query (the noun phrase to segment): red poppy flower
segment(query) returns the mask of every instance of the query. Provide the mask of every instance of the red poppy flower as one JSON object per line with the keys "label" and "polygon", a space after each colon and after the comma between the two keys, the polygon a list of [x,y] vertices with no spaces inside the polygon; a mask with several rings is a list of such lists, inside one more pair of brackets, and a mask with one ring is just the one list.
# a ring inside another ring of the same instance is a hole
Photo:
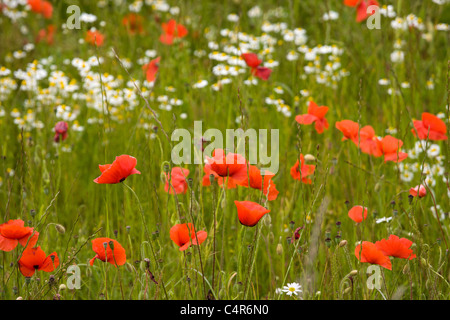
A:
{"label": "red poppy flower", "polygon": [[160,56],[148,62],[150,63],[143,65],[142,69],[144,70],[145,75],[148,82],[154,82],[156,78],[156,75],[159,69]]}
{"label": "red poppy flower", "polygon": [[114,162],[111,164],[99,165],[99,169],[103,173],[93,181],[96,183],[101,184],[115,184],[123,181],[129,176],[135,174],[142,174],[137,170],[135,168],[137,162],[136,158],[128,155],[122,155],[115,158]]}
{"label": "red poppy flower", "polygon": [[41,0],[28,0],[28,5],[30,5],[32,11],[36,13],[41,14],[44,18],[48,19],[52,18],[53,8],[50,2]]}
{"label": "red poppy flower", "polygon": [[[364,207],[357,205],[359,206],[355,206],[349,210],[348,215],[351,219],[357,223],[361,223],[362,221],[367,219],[367,216],[368,212],[366,207]],[[363,212],[364,214],[364,219],[363,216]]]}
{"label": "red poppy flower", "polygon": [[410,248],[413,243],[409,240],[405,238],[400,238],[394,235],[390,235],[388,239],[383,239],[375,243],[375,246],[385,255],[399,258],[412,260],[417,257]]}
{"label": "red poppy flower", "polygon": [[[108,238],[104,237],[102,238],[97,238],[92,241],[92,249],[96,254],[90,261],[91,266],[93,265],[95,260],[99,259],[104,262],[108,262],[116,266],[120,266],[126,264],[126,254],[125,250],[118,241]],[[109,244],[112,240],[113,245]]]}
{"label": "red poppy flower", "polygon": [[[251,165],[249,166],[248,177],[250,181],[248,185],[248,179],[244,186],[250,185],[250,187],[255,189],[262,190],[264,195],[267,196],[269,201],[275,200],[277,197],[279,192],[278,191],[275,184],[272,180],[274,174],[268,171],[264,171],[265,175],[261,175],[261,171],[255,166]],[[263,179],[264,181],[264,187],[263,184]]]}
{"label": "red poppy flower", "polygon": [[56,123],[54,130],[55,132],[54,141],[56,142],[60,142],[60,140],[64,141],[67,137],[68,125],[68,123],[63,121],[59,121],[61,122]]}
{"label": "red poppy flower", "polygon": [[203,178],[203,186],[209,186],[210,184],[209,176],[213,174],[219,185],[222,186],[225,180],[228,180],[227,188],[236,188],[237,185],[245,186],[247,175],[247,167],[245,158],[239,154],[229,153],[225,156],[224,149],[215,149],[213,152],[213,158],[206,157],[207,162],[204,167],[205,176]]}
{"label": "red poppy flower", "polygon": [[380,148],[380,141],[376,135],[374,129],[370,126],[365,126],[359,130],[359,126],[356,122],[349,120],[343,120],[336,123],[336,128],[344,134],[343,141],[349,139],[358,147],[360,147],[362,152],[373,156],[378,157],[382,156],[382,151]]}
{"label": "red poppy flower", "polygon": [[99,47],[103,45],[105,37],[103,34],[96,30],[90,30],[88,31],[87,31],[85,39],[86,42],[92,45],[96,45]]}
{"label": "red poppy flower", "polygon": [[[206,240],[207,236],[207,232],[203,231],[198,231],[196,234],[194,227],[192,223],[185,223],[183,224],[177,224],[173,226],[170,230],[170,237],[173,242],[178,246],[180,251],[184,251],[192,245],[202,244]],[[198,238],[198,243],[197,241]]]}
{"label": "red poppy flower", "polygon": [[[382,151],[380,147],[380,141],[376,135],[374,129],[370,126],[369,125],[362,128],[361,127],[359,141],[361,151],[364,153],[371,155],[375,157],[379,157],[383,155]],[[354,144],[358,145],[358,140],[356,140]]]}
{"label": "red poppy flower", "polygon": [[162,33],[159,39],[163,44],[169,45],[173,44],[174,39],[177,38],[181,38],[185,37],[188,33],[188,31],[183,25],[179,24],[173,19],[171,19],[166,23],[162,23],[163,35]]}
{"label": "red poppy flower", "polygon": [[304,230],[304,226],[300,227],[297,227],[294,232],[294,237],[291,238],[291,243],[294,243],[294,240],[298,240],[300,237],[300,232],[303,228]]}
{"label": "red poppy flower", "polygon": [[418,197],[420,198],[425,197],[427,193],[425,186],[421,185],[419,187],[419,185],[413,188],[410,188],[409,193],[411,195],[414,197],[420,196]]}
{"label": "red poppy flower", "polygon": [[23,220],[18,219],[16,220],[10,220],[6,223],[0,224],[0,250],[9,252],[16,248],[16,245],[20,243],[24,248],[28,241],[28,247],[33,247],[37,242],[39,234],[37,231],[33,233],[34,229],[30,227],[25,227]]}
{"label": "red poppy flower", "polygon": [[296,116],[295,119],[299,124],[308,125],[315,123],[315,127],[316,131],[320,134],[326,129],[328,129],[329,125],[327,120],[326,120],[325,116],[329,109],[327,106],[319,106],[314,102],[310,100],[308,108],[308,113],[306,114]]}
{"label": "red poppy flower", "polygon": [[251,69],[251,74],[263,80],[268,80],[272,71],[270,68],[260,66],[263,60],[259,60],[257,55],[254,53],[244,53],[240,55]]}
{"label": "red poppy flower", "polygon": [[388,256],[384,255],[381,250],[378,249],[375,244],[367,241],[363,241],[362,246],[362,251],[361,248],[361,244],[357,245],[355,249],[355,255],[357,259],[364,263],[369,263],[378,265],[392,271],[392,265],[390,260]]}
{"label": "red poppy flower", "polygon": [[238,218],[241,224],[246,226],[251,227],[255,226],[264,215],[271,211],[264,207],[254,202],[250,201],[234,201],[237,208],[238,214]]}
{"label": "red poppy flower", "polygon": [[349,139],[350,140],[357,143],[359,139],[359,127],[358,123],[355,122],[350,120],[343,120],[335,123],[336,128],[342,132],[344,136],[342,139],[342,141]]}
{"label": "red poppy flower", "polygon": [[[300,154],[300,163],[298,159],[297,161],[293,167],[291,167],[290,172],[291,175],[294,179],[299,180],[306,184],[311,184],[312,180],[306,177],[313,174],[315,169],[315,165],[306,165],[305,162],[303,154]],[[300,171],[299,169],[300,166]]]}
{"label": "red poppy flower", "polygon": [[387,161],[400,162],[407,158],[407,153],[401,152],[399,150],[403,144],[404,143],[400,140],[388,135],[383,138],[379,143],[381,152],[384,156],[384,161],[387,162]]}
{"label": "red poppy flower", "polygon": [[137,34],[141,34],[144,32],[143,25],[143,17],[135,13],[129,13],[129,14],[125,16],[122,20],[122,25],[125,26],[129,34],[133,35]]}
{"label": "red poppy flower", "polygon": [[33,276],[36,270],[48,272],[54,271],[59,265],[59,260],[58,256],[56,252],[51,253],[50,255],[46,256],[45,252],[39,247],[34,248],[29,247],[24,250],[21,257],[19,261],[19,270],[25,277],[29,277]]}
{"label": "red poppy flower", "polygon": [[344,5],[352,7],[356,7],[357,13],[356,20],[357,22],[361,22],[365,20],[371,15],[375,12],[373,12],[369,15],[367,12],[368,7],[373,6],[371,5],[379,6],[378,2],[375,0],[344,0]]}
{"label": "red poppy flower", "polygon": [[445,122],[440,119],[436,116],[432,114],[424,112],[422,115],[422,121],[417,120],[413,121],[415,129],[411,130],[413,134],[417,137],[418,132],[418,138],[422,140],[426,140],[427,138],[434,141],[443,140],[447,140],[448,138],[446,134],[447,129]]}
{"label": "red poppy flower", "polygon": [[54,35],[56,31],[56,27],[54,25],[50,25],[45,29],[41,29],[36,37],[36,43],[38,43],[44,40],[48,45],[52,45],[54,41]]}
{"label": "red poppy flower", "polygon": [[[171,171],[171,173],[166,173],[166,176],[165,191],[171,193],[169,194],[174,194],[174,189],[176,194],[185,194],[188,188],[188,185],[186,181],[186,178],[189,174],[189,170],[187,169],[182,168],[178,167],[173,167]],[[169,186],[169,179],[170,181],[171,186]]]}

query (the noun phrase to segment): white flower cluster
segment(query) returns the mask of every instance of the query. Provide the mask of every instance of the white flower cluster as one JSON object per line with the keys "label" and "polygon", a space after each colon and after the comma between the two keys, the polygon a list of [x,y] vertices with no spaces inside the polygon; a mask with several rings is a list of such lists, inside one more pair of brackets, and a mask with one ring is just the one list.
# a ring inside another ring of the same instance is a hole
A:
{"label": "white flower cluster", "polygon": [[[408,159],[415,160],[417,162],[411,163],[404,161],[399,164],[400,176],[401,180],[407,182],[411,182],[416,175],[419,180],[423,173],[423,179],[428,186],[432,187],[436,186],[436,182],[440,179],[445,183],[445,169],[444,162],[445,158],[441,153],[441,149],[439,145],[434,143],[428,142],[428,143],[424,140],[416,141],[414,148],[407,151],[408,155]],[[426,161],[421,160],[421,155],[426,155]]]}
{"label": "white flower cluster", "polygon": [[1,3],[2,8],[1,13],[8,18],[14,23],[23,18],[27,17],[30,8],[28,4],[28,0],[2,0]]}
{"label": "white flower cluster", "polygon": [[339,58],[343,53],[343,49],[335,45],[318,45],[314,47],[310,47],[303,45],[298,48],[298,51],[303,54],[304,60],[308,63],[303,67],[305,74],[301,75],[303,79],[307,79],[308,75],[312,75],[317,83],[330,87],[336,88],[339,81],[344,77],[348,76],[349,72],[344,68],[343,69]]}

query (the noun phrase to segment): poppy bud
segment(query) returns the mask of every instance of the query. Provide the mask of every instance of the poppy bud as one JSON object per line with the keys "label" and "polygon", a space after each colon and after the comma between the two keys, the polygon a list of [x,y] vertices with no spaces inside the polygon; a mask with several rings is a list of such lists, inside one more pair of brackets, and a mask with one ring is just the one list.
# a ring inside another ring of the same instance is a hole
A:
{"label": "poppy bud", "polygon": [[65,228],[60,224],[55,224],[55,228],[57,231],[58,232],[61,234],[64,234],[65,232]]}
{"label": "poppy bud", "polygon": [[339,247],[345,247],[347,244],[348,243],[347,240],[343,240],[339,243]]}
{"label": "poppy bud", "polygon": [[134,268],[128,261],[125,266],[127,271],[131,273],[132,272],[134,271]]}
{"label": "poppy bud", "polygon": [[210,174],[209,176],[209,180],[212,185],[213,183],[215,179],[215,178],[214,174]]}
{"label": "poppy bud", "polygon": [[429,265],[431,267],[425,258],[421,258],[421,263],[426,266],[428,267]]}
{"label": "poppy bud", "polygon": [[347,199],[345,202],[345,206],[346,204],[348,211],[350,208],[350,203]]}
{"label": "poppy bud", "polygon": [[150,259],[149,258],[145,258],[144,261],[147,269],[151,268],[150,267]]}
{"label": "poppy bud", "polygon": [[[115,242],[111,241],[109,243],[111,250],[114,250],[114,243]],[[106,247],[105,248],[106,250]]]}
{"label": "poppy bud", "polygon": [[375,184],[374,191],[378,193],[379,192],[381,188],[381,184],[378,182]]}
{"label": "poppy bud", "polygon": [[340,244],[341,239],[341,235],[339,234],[338,233],[335,237],[335,242],[339,244]]}
{"label": "poppy bud", "polygon": [[168,173],[170,168],[169,169],[169,165],[168,164],[164,164],[163,169],[165,173]]}
{"label": "poppy bud", "polygon": [[353,270],[347,275],[350,277],[356,276],[358,274],[358,270]]}
{"label": "poppy bud", "polygon": [[222,201],[221,202],[221,208],[225,208],[226,206],[227,201],[226,197],[223,197]]}
{"label": "poppy bud", "polygon": [[171,219],[170,220],[172,225],[173,225],[177,224],[177,220],[178,218],[176,214],[174,212],[171,216]]}
{"label": "poppy bud", "polygon": [[274,236],[273,232],[270,232],[269,235],[269,242],[272,243],[274,242]]}
{"label": "poppy bud", "polygon": [[404,274],[409,274],[410,270],[409,266],[410,265],[406,264],[403,269],[402,272]]}
{"label": "poppy bud", "polygon": [[263,221],[262,221],[264,225],[269,226],[271,225],[271,216],[269,215],[265,215]]}
{"label": "poppy bud", "polygon": [[34,218],[36,214],[36,211],[33,209],[31,209],[30,212],[31,217]]}
{"label": "poppy bud", "polygon": [[278,255],[282,255],[283,253],[283,247],[281,243],[278,243],[277,247],[276,248],[276,252]]}
{"label": "poppy bud", "polygon": [[192,178],[188,178],[187,182],[188,182],[189,187],[192,188],[193,186],[193,179]]}

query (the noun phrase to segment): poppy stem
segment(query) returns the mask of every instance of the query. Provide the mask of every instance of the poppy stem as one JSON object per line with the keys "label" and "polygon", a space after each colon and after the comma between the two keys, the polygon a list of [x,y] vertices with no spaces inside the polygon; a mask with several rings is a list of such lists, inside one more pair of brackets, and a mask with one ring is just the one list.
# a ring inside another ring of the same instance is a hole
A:
{"label": "poppy stem", "polygon": [[123,289],[121,277],[120,270],[118,265],[114,254],[114,250],[112,250],[112,253],[115,265],[117,269],[119,280],[120,289],[121,289],[122,300],[125,300]]}
{"label": "poppy stem", "polygon": [[247,295],[249,284],[251,281],[252,274],[254,262],[257,253],[259,238],[259,231],[260,227],[257,223],[256,228],[255,234],[254,236],[252,249],[250,253],[249,262],[248,272],[245,284],[244,291],[244,301],[247,297]]}
{"label": "poppy stem", "polygon": [[[105,300],[108,300],[107,287],[107,267],[109,267],[105,264],[104,263],[104,267],[103,269],[105,277],[104,279],[105,281]],[[107,258],[107,250],[105,247],[105,261]]]}
{"label": "poppy stem", "polygon": [[[159,263],[157,259],[156,254],[154,250],[153,245],[148,228],[146,223],[143,209],[140,201],[137,195],[134,190],[125,183],[123,183],[124,186],[129,189],[136,199],[138,203],[139,207],[140,210],[139,210],[142,221],[144,228],[147,240],[150,246],[153,256],[156,265],[157,265],[158,269],[160,269]],[[163,288],[166,298],[167,299],[169,298],[168,297],[164,283],[164,282],[161,278],[161,284]]]}
{"label": "poppy stem", "polygon": [[[225,189],[222,189],[219,198],[217,199],[217,203],[213,212],[213,260],[212,281],[212,289],[214,292],[215,282],[215,276],[216,256],[216,238],[217,230],[216,226],[217,222],[217,212],[219,208],[220,202],[221,202],[225,192]],[[216,193],[213,193],[213,207],[215,203],[215,199],[214,194]]]}
{"label": "poppy stem", "polygon": [[202,260],[201,255],[200,243],[199,243],[195,225],[194,218],[192,212],[192,205],[193,191],[191,190],[190,204],[189,213],[191,218],[194,231],[195,237],[197,244],[196,246],[198,251],[200,266],[202,274],[203,284],[204,298],[206,298],[206,288],[204,272]]}
{"label": "poppy stem", "polygon": [[[214,210],[213,213],[213,254],[212,273],[212,288],[214,292],[215,280],[215,257],[216,239],[216,210]],[[214,192],[212,193],[213,207],[215,206],[215,194]]]}
{"label": "poppy stem", "polygon": [[423,182],[425,186],[430,194],[434,205],[435,211],[435,213],[442,236],[444,240],[447,250],[448,251],[449,249],[447,241],[444,230],[443,230],[441,222],[439,217],[438,212],[436,201],[431,189],[429,187],[425,180]]}

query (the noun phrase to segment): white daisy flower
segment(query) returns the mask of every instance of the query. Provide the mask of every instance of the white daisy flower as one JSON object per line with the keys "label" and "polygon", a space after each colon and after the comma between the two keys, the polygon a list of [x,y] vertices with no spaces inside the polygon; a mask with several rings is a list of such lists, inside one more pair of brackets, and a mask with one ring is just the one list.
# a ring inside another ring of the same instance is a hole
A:
{"label": "white daisy flower", "polygon": [[290,296],[295,295],[297,296],[300,293],[302,293],[301,287],[302,286],[297,283],[293,282],[295,283],[288,283],[286,287],[285,285],[282,290],[282,292],[283,292]]}

